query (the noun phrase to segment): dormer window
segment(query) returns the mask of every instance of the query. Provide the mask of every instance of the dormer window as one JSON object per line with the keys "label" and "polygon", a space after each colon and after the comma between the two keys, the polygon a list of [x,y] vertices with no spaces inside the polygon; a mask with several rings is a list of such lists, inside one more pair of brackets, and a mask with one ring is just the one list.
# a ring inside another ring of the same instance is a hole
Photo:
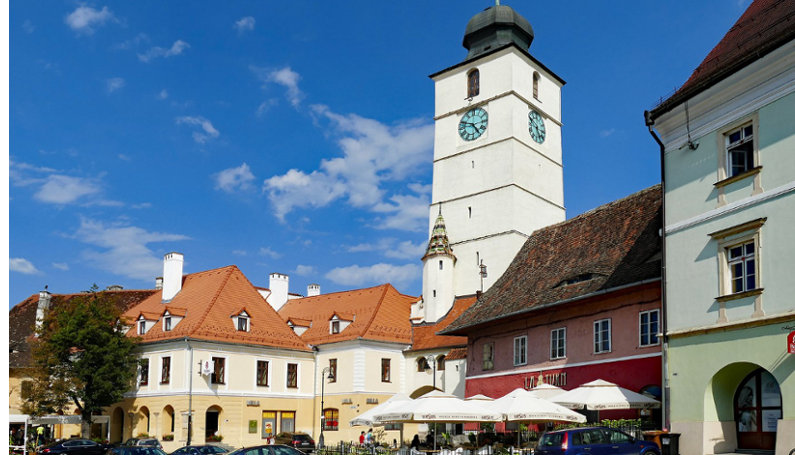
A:
{"label": "dormer window", "polygon": [[163,323],[164,325],[163,330],[166,331],[171,331],[172,329],[172,319],[170,316],[166,316]]}
{"label": "dormer window", "polygon": [[467,78],[467,97],[472,98],[479,95],[479,69],[473,69],[468,73]]}
{"label": "dormer window", "polygon": [[146,332],[146,321],[144,320],[139,320],[138,323],[138,334],[141,335],[145,334]]}
{"label": "dormer window", "polygon": [[242,316],[238,317],[238,324],[237,330],[240,331],[248,331],[248,329],[249,321],[247,317],[243,317]]}
{"label": "dormer window", "polygon": [[338,321],[332,321],[331,324],[331,332],[332,334],[336,334],[340,333],[340,321],[336,320]]}

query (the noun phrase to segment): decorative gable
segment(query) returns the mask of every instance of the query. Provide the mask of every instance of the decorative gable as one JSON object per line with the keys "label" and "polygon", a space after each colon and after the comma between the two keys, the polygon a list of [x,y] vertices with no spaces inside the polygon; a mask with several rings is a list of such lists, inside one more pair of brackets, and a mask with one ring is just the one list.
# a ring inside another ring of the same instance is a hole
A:
{"label": "decorative gable", "polygon": [[136,320],[136,334],[139,336],[145,335],[154,325],[158,321],[155,319],[150,319],[145,315],[142,312]]}

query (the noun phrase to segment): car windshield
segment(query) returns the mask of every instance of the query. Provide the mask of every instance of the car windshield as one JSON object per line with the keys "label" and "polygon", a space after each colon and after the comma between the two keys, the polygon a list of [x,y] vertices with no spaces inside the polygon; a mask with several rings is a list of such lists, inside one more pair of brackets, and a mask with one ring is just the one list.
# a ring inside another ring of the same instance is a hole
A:
{"label": "car windshield", "polygon": [[563,433],[552,433],[550,434],[544,434],[539,442],[539,446],[545,447],[549,447],[560,446],[562,443]]}
{"label": "car windshield", "polygon": [[275,455],[303,455],[303,453],[297,450],[290,447],[284,446],[277,446],[279,445],[271,447]]}

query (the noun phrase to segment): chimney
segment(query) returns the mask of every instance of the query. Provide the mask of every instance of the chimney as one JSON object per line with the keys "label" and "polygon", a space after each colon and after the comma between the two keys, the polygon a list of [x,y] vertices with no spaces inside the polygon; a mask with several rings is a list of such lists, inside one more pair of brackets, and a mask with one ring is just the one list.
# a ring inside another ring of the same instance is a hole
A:
{"label": "chimney", "polygon": [[320,294],[320,285],[318,284],[309,284],[307,287],[307,295],[308,297],[321,295]]}
{"label": "chimney", "polygon": [[289,276],[284,274],[276,273],[271,273],[269,277],[269,288],[271,292],[267,300],[273,308],[277,311],[287,302],[289,289]]}
{"label": "chimney", "polygon": [[52,294],[47,291],[45,286],[45,290],[40,292],[39,297],[36,313],[35,329],[37,333],[41,329],[46,311],[50,308],[51,298]]}
{"label": "chimney", "polygon": [[184,255],[176,252],[171,252],[164,256],[163,276],[162,295],[162,301],[166,302],[170,301],[180,292],[182,285]]}
{"label": "chimney", "polygon": [[163,277],[156,277],[155,282],[155,290],[162,290],[163,286]]}

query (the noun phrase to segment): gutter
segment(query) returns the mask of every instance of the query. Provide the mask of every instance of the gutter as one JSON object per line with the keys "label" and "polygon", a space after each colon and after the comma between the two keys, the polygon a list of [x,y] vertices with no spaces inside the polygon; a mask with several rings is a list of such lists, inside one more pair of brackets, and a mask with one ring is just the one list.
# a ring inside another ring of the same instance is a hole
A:
{"label": "gutter", "polygon": [[654,124],[654,120],[650,111],[646,110],[644,113],[645,123],[651,136],[659,146],[660,160],[660,171],[662,202],[661,208],[662,212],[662,220],[660,233],[661,241],[661,309],[660,331],[662,335],[662,394],[661,398],[663,413],[662,411],[663,429],[670,429],[670,387],[668,379],[668,343],[669,339],[667,331],[666,259],[666,241],[665,237],[666,215],[665,186],[665,167],[664,160],[665,146],[656,133],[653,128]]}

